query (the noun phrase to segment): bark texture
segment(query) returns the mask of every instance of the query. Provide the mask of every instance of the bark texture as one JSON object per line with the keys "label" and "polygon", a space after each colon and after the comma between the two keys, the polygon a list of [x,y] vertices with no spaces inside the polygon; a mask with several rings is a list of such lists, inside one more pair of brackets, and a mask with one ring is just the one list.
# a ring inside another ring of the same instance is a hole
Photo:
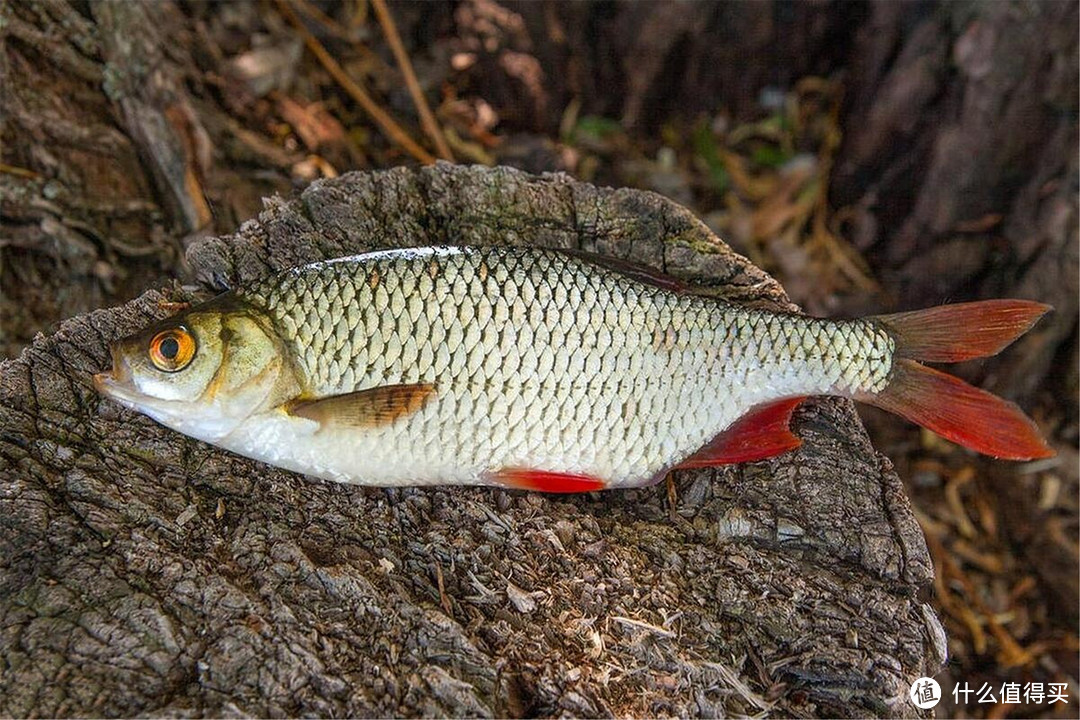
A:
{"label": "bark texture", "polygon": [[[849,716],[910,714],[909,681],[938,670],[945,640],[933,612],[917,597],[933,576],[923,538],[889,461],[874,453],[849,402],[812,400],[795,415],[802,449],[766,462],[677,475],[678,498],[672,514],[663,487],[565,498],[487,489],[380,490],[314,481],[237,457],[169,431],[94,394],[88,378],[108,364],[106,342],[169,313],[155,290],[121,307],[75,317],[0,369],[0,715],[618,715],[819,714]],[[187,256],[205,290],[241,283],[293,265],[380,247],[451,242],[535,244],[581,248],[645,262],[740,301],[776,305],[787,302],[779,286],[720,242],[686,210],[649,192],[598,189],[560,176],[441,165],[417,171],[403,169],[316,182],[293,201],[273,200],[235,235],[201,240]]]}
{"label": "bark texture", "polygon": [[827,74],[840,64],[867,9],[863,4],[822,2],[778,3],[698,2],[685,0],[608,3],[540,3],[517,0],[466,0],[455,11],[455,50],[476,54],[477,62],[467,72],[477,92],[514,124],[554,135],[570,102],[579,101],[583,113],[619,118],[624,125],[654,133],[671,117],[692,118],[700,113],[714,113],[722,108],[741,118],[757,113],[759,94],[764,88],[783,88],[808,75]]}

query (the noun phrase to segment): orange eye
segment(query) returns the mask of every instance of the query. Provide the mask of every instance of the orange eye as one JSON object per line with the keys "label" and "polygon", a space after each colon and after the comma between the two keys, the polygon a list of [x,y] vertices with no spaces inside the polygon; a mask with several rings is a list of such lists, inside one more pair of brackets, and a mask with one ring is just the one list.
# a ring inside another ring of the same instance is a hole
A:
{"label": "orange eye", "polygon": [[196,345],[194,336],[184,327],[177,327],[157,333],[151,340],[149,346],[149,356],[155,367],[166,372],[173,372],[181,370],[189,364],[195,355]]}

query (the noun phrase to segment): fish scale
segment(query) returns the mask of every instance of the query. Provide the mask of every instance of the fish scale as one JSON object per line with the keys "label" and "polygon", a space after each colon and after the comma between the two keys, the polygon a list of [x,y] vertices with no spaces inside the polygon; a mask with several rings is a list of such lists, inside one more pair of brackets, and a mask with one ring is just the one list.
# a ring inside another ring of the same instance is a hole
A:
{"label": "fish scale", "polygon": [[742,308],[717,300],[645,285],[622,274],[555,251],[514,248],[445,248],[381,253],[306,266],[281,279],[254,285],[238,293],[242,300],[267,314],[297,359],[306,396],[323,397],[407,382],[432,384],[436,396],[414,416],[357,434],[343,454],[371,467],[373,480],[482,482],[486,470],[502,467],[540,467],[556,461],[562,471],[606,478],[612,486],[639,484],[654,478],[697,449],[756,404],[782,394],[872,392],[883,387],[889,375],[893,341],[883,329],[868,321],[828,321]]}

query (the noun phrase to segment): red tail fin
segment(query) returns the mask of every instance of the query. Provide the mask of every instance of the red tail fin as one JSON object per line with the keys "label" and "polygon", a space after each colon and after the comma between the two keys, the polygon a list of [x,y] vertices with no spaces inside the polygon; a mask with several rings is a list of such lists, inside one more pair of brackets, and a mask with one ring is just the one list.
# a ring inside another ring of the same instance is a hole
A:
{"label": "red tail fin", "polygon": [[862,395],[859,399],[901,416],[963,446],[994,457],[1017,460],[1024,460],[1053,456],[1054,452],[1041,437],[1037,427],[1016,405],[970,385],[957,378],[906,359],[895,359],[889,384],[881,393]]}
{"label": "red tail fin", "polygon": [[1041,437],[1035,424],[1015,405],[969,385],[950,375],[925,367],[912,359],[933,362],[955,362],[994,355],[1027,331],[1050,307],[1036,302],[1021,300],[992,300],[941,306],[918,311],[881,316],[874,319],[888,330],[897,344],[889,385],[879,393],[858,398],[902,416],[966,447],[996,457],[1022,460],[1054,455]]}
{"label": "red tail fin", "polygon": [[879,316],[874,319],[889,330],[897,344],[897,357],[907,357],[929,362],[955,362],[994,355],[1030,329],[1041,316],[1050,310],[1050,306],[1031,301],[1005,299],[945,305],[916,311]]}

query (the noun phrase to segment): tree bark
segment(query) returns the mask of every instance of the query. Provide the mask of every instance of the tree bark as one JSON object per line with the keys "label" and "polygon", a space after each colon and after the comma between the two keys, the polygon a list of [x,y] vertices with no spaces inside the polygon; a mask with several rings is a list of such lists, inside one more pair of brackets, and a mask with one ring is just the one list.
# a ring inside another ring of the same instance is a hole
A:
{"label": "tree bark", "polygon": [[465,74],[476,94],[490,102],[507,121],[520,128],[555,135],[570,102],[581,102],[580,113],[617,118],[627,127],[656,135],[667,120],[715,113],[722,108],[741,118],[756,114],[760,92],[765,88],[786,88],[807,75],[827,75],[840,64],[866,11],[862,4],[813,1],[800,3],[664,2],[577,3],[467,0],[456,10],[455,50],[475,54],[477,61]]}
{"label": "tree bark", "polygon": [[[748,714],[913,715],[904,695],[914,677],[933,674],[943,661],[944,638],[937,620],[919,596],[933,576],[924,541],[889,460],[875,454],[849,402],[818,398],[797,411],[793,429],[805,440],[801,449],[766,462],[677,474],[678,497],[672,518],[663,487],[562,498],[492,489],[370,489],[315,481],[238,457],[165,429],[94,394],[89,374],[108,366],[107,342],[168,313],[153,290],[123,306],[73,318],[0,368],[0,655],[0,715],[555,715]],[[417,171],[401,169],[316,182],[293,201],[269,200],[265,211],[235,234],[194,244],[187,257],[206,290],[243,283],[289,266],[381,247],[442,243],[503,243],[574,247],[648,263],[737,301],[789,308],[780,286],[727,248],[685,209],[648,192],[600,189],[560,176],[442,165]]]}

